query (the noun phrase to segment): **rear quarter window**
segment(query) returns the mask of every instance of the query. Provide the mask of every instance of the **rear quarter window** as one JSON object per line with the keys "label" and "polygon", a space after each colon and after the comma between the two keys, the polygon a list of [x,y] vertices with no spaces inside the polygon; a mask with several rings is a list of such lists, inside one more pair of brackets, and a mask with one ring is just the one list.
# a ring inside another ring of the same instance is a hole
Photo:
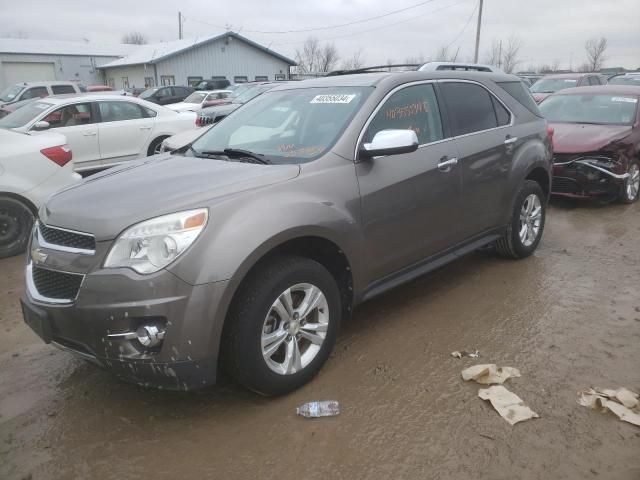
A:
{"label": "rear quarter window", "polygon": [[536,116],[542,117],[542,115],[530,92],[524,86],[521,81],[515,81],[511,82],[497,82],[498,87],[499,86]]}

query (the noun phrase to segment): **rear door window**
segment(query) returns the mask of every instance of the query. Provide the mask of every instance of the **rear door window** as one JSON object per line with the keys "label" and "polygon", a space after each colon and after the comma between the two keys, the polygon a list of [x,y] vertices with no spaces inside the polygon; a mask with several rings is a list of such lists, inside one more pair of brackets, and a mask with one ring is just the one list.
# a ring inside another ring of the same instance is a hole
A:
{"label": "rear door window", "polygon": [[63,94],[71,94],[76,93],[72,85],[55,85],[51,87],[54,95]]}
{"label": "rear door window", "polygon": [[48,96],[48,92],[46,87],[34,87],[26,90],[22,95],[20,99],[23,100],[34,98],[40,98]]}
{"label": "rear door window", "polygon": [[440,112],[436,98],[433,85],[429,84],[423,84],[406,87],[396,92],[389,97],[376,114],[369,125],[364,137],[365,144],[371,142],[376,133],[383,130],[392,129],[409,129],[415,131],[420,145],[440,140],[444,138]]}
{"label": "rear door window", "polygon": [[491,96],[487,90],[480,86],[472,83],[452,82],[443,82],[441,88],[448,108],[454,137],[458,136],[490,129],[498,126],[496,115],[493,105]]}
{"label": "rear door window", "polygon": [[99,102],[99,107],[102,123],[106,122],[123,121],[147,118],[148,116],[145,110],[135,103],[123,101],[105,101],[103,102]]}

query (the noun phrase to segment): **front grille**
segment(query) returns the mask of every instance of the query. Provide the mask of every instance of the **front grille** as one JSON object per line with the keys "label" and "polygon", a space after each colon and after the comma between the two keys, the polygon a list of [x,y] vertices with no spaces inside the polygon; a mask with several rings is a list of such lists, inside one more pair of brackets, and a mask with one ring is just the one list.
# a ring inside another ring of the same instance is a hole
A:
{"label": "front grille", "polygon": [[579,194],[581,190],[578,184],[574,179],[563,177],[553,177],[552,184],[552,193]]}
{"label": "front grille", "polygon": [[44,269],[33,265],[32,276],[34,285],[40,295],[47,298],[59,300],[73,300],[77,297],[84,275]]}
{"label": "front grille", "polygon": [[96,246],[94,237],[88,234],[79,233],[45,225],[41,223],[39,226],[40,233],[46,242],[58,246],[86,250],[95,250]]}

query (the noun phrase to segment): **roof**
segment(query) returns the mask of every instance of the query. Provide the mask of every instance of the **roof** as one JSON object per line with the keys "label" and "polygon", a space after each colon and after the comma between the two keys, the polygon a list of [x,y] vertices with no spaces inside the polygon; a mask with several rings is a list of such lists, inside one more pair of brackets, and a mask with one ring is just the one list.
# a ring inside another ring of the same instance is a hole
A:
{"label": "roof", "polygon": [[86,43],[63,41],[0,38],[0,53],[19,54],[49,54],[60,55],[122,57],[134,51],[139,45],[129,45],[125,44],[109,45],[95,44],[90,42]]}
{"label": "roof", "polygon": [[111,92],[93,92],[78,94],[63,94],[44,97],[36,100],[40,102],[48,103],[54,105],[62,104],[66,103],[70,100],[76,100],[80,102],[85,101],[101,101],[108,100],[112,101],[115,100],[132,101],[138,103],[142,103],[149,104],[144,99],[140,99],[137,97],[129,95],[118,94],[116,90]]}
{"label": "roof", "polygon": [[582,73],[573,73],[551,74],[545,74],[542,76],[546,79],[547,78],[557,78],[561,79],[563,78],[570,79],[574,79],[581,78],[587,75],[601,75],[597,72],[586,72]]}
{"label": "roof", "polygon": [[626,85],[602,85],[600,86],[589,86],[569,88],[558,91],[553,95],[560,95],[583,94],[585,93],[594,94],[627,95],[640,96],[640,86]]}
{"label": "roof", "polygon": [[295,67],[296,62],[245,37],[233,32],[225,32],[224,34],[171,41],[140,46],[133,52],[125,57],[97,67],[101,69],[122,66],[126,66],[146,64],[153,64],[191,49],[225,38],[234,38],[244,42]]}

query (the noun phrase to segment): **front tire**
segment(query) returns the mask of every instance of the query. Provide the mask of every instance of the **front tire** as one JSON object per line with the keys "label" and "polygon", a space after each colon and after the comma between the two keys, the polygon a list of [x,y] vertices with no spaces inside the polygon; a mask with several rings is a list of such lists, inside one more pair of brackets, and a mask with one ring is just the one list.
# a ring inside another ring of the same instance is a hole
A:
{"label": "front tire", "polygon": [[278,258],[255,271],[244,284],[235,299],[227,318],[223,340],[223,364],[232,376],[245,387],[263,395],[281,395],[297,389],[312,379],[325,363],[334,345],[340,325],[342,308],[339,289],[332,275],[319,262],[303,257],[287,256]]}
{"label": "front tire", "polygon": [[531,180],[525,180],[515,199],[511,220],[502,238],[496,241],[497,252],[503,257],[517,259],[528,257],[535,251],[542,237],[546,216],[546,196],[538,183]]}
{"label": "front tire", "polygon": [[638,200],[640,189],[640,167],[638,161],[632,160],[629,164],[628,171],[629,175],[625,180],[624,184],[621,189],[619,197],[620,202],[627,204],[631,204]]}
{"label": "front tire", "polygon": [[20,201],[10,197],[0,196],[0,258],[6,258],[24,252],[28,243],[35,219],[33,213],[29,207]]}

